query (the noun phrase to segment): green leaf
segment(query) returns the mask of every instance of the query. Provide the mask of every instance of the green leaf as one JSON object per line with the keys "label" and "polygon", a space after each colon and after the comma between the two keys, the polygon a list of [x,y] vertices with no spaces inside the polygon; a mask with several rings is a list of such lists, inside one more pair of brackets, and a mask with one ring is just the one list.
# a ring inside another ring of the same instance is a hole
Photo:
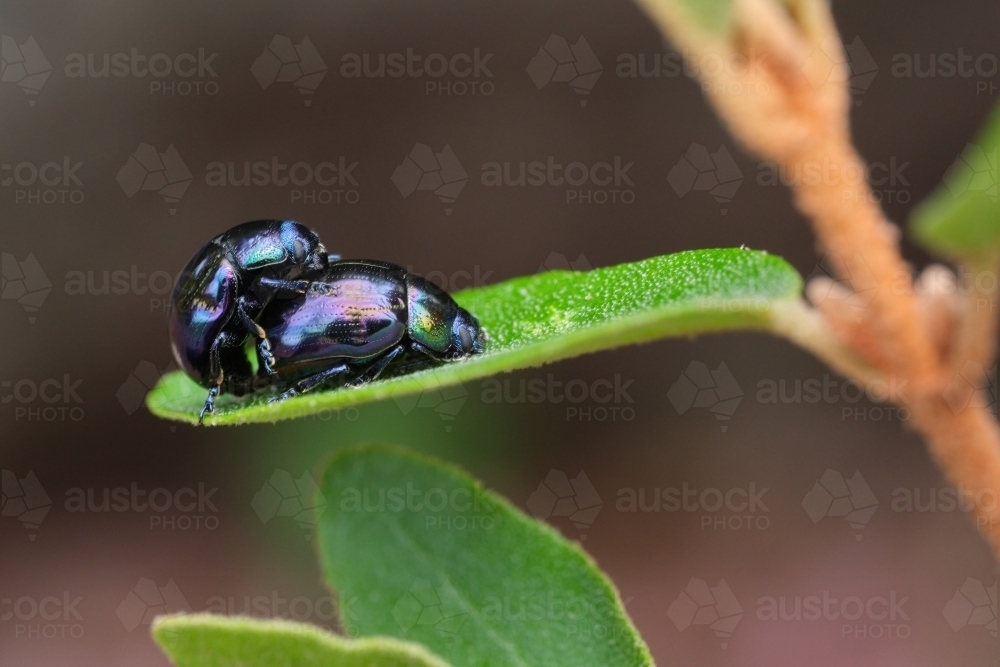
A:
{"label": "green leaf", "polygon": [[667,2],[675,4],[696,22],[701,29],[713,34],[722,34],[728,32],[733,26],[732,0],[656,0],[660,2]]}
{"label": "green leaf", "polygon": [[262,621],[245,618],[197,614],[160,617],[152,628],[153,637],[177,667],[449,667],[444,662],[420,646],[389,638],[345,639],[309,625],[284,621]]}
{"label": "green leaf", "polygon": [[456,665],[606,667],[652,665],[651,655],[629,620],[616,591],[581,548],[563,538],[548,526],[529,518],[459,470],[403,450],[374,446],[342,450],[331,459],[324,473],[320,491],[329,503],[318,524],[318,548],[328,584],[350,603],[345,621],[364,634],[390,635],[422,644]]}
{"label": "green leaf", "polygon": [[[733,9],[734,0],[637,0],[637,4],[653,16],[668,17],[669,34],[665,35],[677,44],[683,44],[689,47],[699,45],[711,51],[712,43],[718,44],[718,39],[731,40],[735,37],[736,28],[735,13]],[[796,0],[775,0],[778,4],[791,10]],[[688,55],[698,55],[688,52]]]}
{"label": "green leaf", "polygon": [[1000,248],[1000,202],[998,198],[998,184],[1000,180],[1000,104],[997,104],[976,142],[968,144],[962,154],[952,165],[945,176],[943,185],[916,209],[911,218],[911,231],[916,239],[927,248],[956,260],[971,261],[979,264],[991,261]]}
{"label": "green leaf", "polygon": [[[771,310],[775,302],[798,298],[802,279],[784,260],[765,253],[740,249],[694,250],[586,272],[554,271],[511,280],[495,285],[456,293],[455,299],[477,317],[490,338],[485,353],[474,358],[358,387],[317,391],[275,404],[266,404],[268,393],[260,392],[242,399],[224,395],[217,401],[215,414],[206,417],[205,424],[233,424],[277,421],[445,387],[503,372],[545,364],[591,352],[665,337],[737,329],[768,329],[772,323]],[[161,417],[195,423],[207,393],[181,372],[167,374],[147,397],[148,409]]]}

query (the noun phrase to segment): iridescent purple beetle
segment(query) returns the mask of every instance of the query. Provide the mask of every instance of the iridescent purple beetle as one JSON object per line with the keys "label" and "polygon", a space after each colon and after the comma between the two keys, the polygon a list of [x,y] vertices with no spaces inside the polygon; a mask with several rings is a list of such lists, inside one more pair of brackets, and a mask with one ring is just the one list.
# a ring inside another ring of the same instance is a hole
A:
{"label": "iridescent purple beetle", "polygon": [[487,339],[477,319],[434,284],[396,265],[372,260],[342,260],[328,256],[316,233],[295,222],[270,220],[244,223],[213,239],[191,259],[177,284],[171,300],[170,337],[174,359],[191,378],[210,389],[198,421],[213,410],[216,397],[224,390],[242,394],[255,378],[245,347],[251,335],[257,340],[258,379],[274,375],[283,390],[269,401],[280,401],[334,381],[357,387],[388,372],[400,372],[483,353]]}
{"label": "iridescent purple beetle", "polygon": [[184,269],[172,294],[169,318],[169,332],[172,352],[176,363],[193,379],[210,390],[199,419],[211,411],[224,383],[234,386],[251,381],[253,373],[244,348],[249,336],[256,337],[259,356],[264,372],[273,372],[269,340],[255,319],[278,292],[301,291],[304,285],[298,278],[323,270],[328,264],[327,252],[316,233],[295,221],[261,220],[241,224],[214,238],[197,252]]}

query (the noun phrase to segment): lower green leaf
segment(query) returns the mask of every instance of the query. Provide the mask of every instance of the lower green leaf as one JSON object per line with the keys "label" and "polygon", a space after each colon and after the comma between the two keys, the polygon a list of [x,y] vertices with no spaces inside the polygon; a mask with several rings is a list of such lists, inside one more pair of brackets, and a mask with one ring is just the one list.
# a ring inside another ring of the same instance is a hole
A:
{"label": "lower green leaf", "polygon": [[[510,280],[496,285],[456,293],[455,299],[478,318],[489,337],[486,353],[470,359],[353,388],[341,388],[314,392],[275,404],[266,404],[267,392],[245,397],[222,396],[216,403],[216,412],[205,419],[206,424],[234,424],[276,421],[341,409],[367,402],[417,394],[504,372],[549,363],[578,355],[666,337],[738,329],[768,329],[772,324],[772,308],[776,302],[799,298],[802,278],[784,260],[761,252],[739,249],[717,249],[691,251],[585,272],[555,271]],[[207,392],[179,371],[164,376],[146,399],[152,413],[165,418],[196,423]]]}
{"label": "lower green leaf", "polygon": [[152,632],[155,639],[176,667],[449,667],[446,663],[422,647],[390,638],[376,638],[353,640],[342,638],[310,625],[283,621],[261,621],[244,618],[197,614],[160,617],[154,624]]}
{"label": "lower green leaf", "polygon": [[402,450],[371,446],[344,450],[333,457],[325,469],[320,491],[329,503],[318,524],[318,547],[328,584],[350,603],[349,623],[364,635],[389,635],[423,644],[457,666],[603,667],[652,665],[651,656],[628,618],[617,592],[588,556],[549,527],[531,519],[457,469]]}

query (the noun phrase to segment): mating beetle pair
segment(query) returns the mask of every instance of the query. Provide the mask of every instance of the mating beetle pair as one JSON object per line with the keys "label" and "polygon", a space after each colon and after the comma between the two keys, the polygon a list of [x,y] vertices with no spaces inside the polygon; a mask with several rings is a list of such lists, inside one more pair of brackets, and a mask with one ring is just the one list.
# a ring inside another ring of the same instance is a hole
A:
{"label": "mating beetle pair", "polygon": [[172,294],[169,324],[171,347],[176,362],[190,377],[210,390],[198,421],[213,410],[215,398],[224,390],[239,394],[256,379],[244,347],[251,336],[257,341],[258,377],[274,376],[284,390],[269,400],[280,401],[336,380],[354,387],[376,379],[390,368],[402,370],[466,357],[483,352],[486,340],[478,320],[432,283],[393,264],[370,260],[344,260],[328,255],[317,234],[295,221],[264,220],[241,224],[213,239],[190,260]]}

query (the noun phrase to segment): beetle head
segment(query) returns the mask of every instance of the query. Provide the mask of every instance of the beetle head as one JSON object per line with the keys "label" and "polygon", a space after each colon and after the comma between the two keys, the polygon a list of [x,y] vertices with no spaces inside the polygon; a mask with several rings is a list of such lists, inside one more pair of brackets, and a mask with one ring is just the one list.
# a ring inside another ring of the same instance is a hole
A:
{"label": "beetle head", "polygon": [[482,329],[477,318],[464,309],[459,308],[452,327],[452,346],[458,358],[481,353],[485,350],[486,334]]}
{"label": "beetle head", "polygon": [[287,221],[282,224],[281,239],[287,251],[290,263],[301,270],[312,271],[325,269],[328,264],[328,256],[326,248],[321,242],[317,233],[294,221]]}

